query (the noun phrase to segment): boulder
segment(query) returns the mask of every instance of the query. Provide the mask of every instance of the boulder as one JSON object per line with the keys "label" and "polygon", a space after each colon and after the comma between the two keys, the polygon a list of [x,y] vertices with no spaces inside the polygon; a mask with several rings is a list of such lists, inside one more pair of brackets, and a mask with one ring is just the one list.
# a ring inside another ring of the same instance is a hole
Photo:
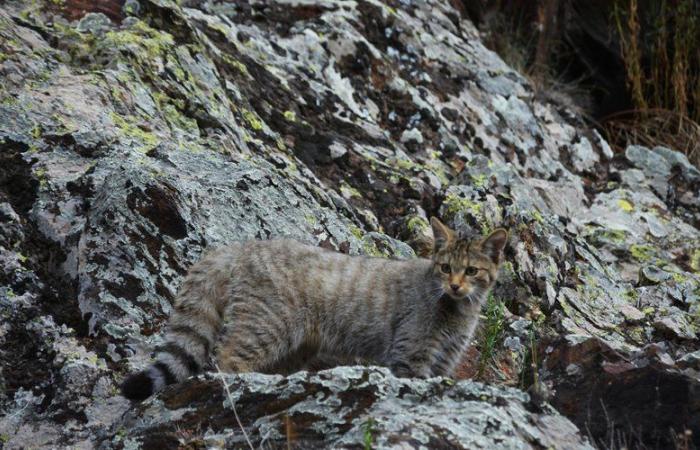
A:
{"label": "boulder", "polygon": [[458,382],[442,378],[423,380],[395,378],[386,368],[368,367],[340,367],[315,373],[299,372],[290,376],[251,374],[238,375],[209,373],[168,389],[130,411],[115,433],[101,444],[106,448],[175,448],[179,446],[214,448],[247,448],[248,442],[255,448],[403,448],[548,448],[593,449],[582,438],[573,424],[550,407],[532,404],[527,394],[515,389],[503,389],[467,380]]}
{"label": "boulder", "polygon": [[[242,425],[259,444],[266,436],[285,446],[279,416],[291,416],[298,440],[342,446],[364,445],[363,423],[376,422],[368,436],[378,445],[493,445],[517,448],[586,445],[567,421],[549,408],[549,401],[599,445],[621,435],[650,447],[668,447],[681,438],[700,444],[696,399],[700,280],[700,174],[681,154],[670,149],[634,147],[619,155],[571,109],[538,98],[529,82],[480,43],[478,30],[447,0],[384,4],[373,0],[300,3],[277,0],[260,3],[155,0],[88,2],[80,0],[41,3],[19,0],[0,4],[0,407],[0,441],[5,447],[136,447],[152,431],[174,447],[179,419],[196,441],[206,435],[209,413],[219,421],[208,436],[235,447],[243,446],[218,381],[210,374],[173,387],[143,405],[130,405],[116,390],[124,375],[147,364],[184,274],[206,248],[233,241],[286,236],[351,254],[407,258],[430,251],[429,217],[436,214],[465,235],[480,236],[501,225],[511,230],[505,263],[483,320],[493,345],[478,337],[466,355],[459,376],[476,376],[489,383],[398,380],[379,369],[339,369],[321,374],[303,373],[284,378],[257,375],[225,376],[233,395],[240,395]],[[304,412],[311,397],[337,410],[335,419]],[[290,404],[259,393],[259,389],[295,388]],[[662,400],[651,394],[653,385],[669,395]],[[344,405],[353,405],[353,415],[344,416]],[[425,393],[422,403],[408,392]],[[488,411],[488,423],[477,411]]]}

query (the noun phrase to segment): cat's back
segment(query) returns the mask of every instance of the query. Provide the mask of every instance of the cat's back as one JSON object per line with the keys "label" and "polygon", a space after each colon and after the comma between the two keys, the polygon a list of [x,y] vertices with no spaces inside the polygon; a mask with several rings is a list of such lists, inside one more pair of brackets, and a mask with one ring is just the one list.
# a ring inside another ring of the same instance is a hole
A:
{"label": "cat's back", "polygon": [[229,248],[230,253],[236,253],[233,271],[234,284],[254,288],[258,293],[262,290],[273,289],[276,294],[284,293],[286,297],[299,297],[309,300],[333,297],[343,297],[347,294],[361,293],[400,277],[407,267],[417,261],[403,261],[363,256],[353,256],[289,239],[278,239],[274,240],[259,240],[244,242]]}
{"label": "cat's back", "polygon": [[230,253],[235,253],[238,264],[253,268],[263,269],[271,273],[282,271],[289,274],[296,272],[303,273],[307,276],[317,273],[327,276],[334,272],[341,273],[355,268],[364,273],[370,273],[378,269],[388,270],[392,268],[398,270],[411,262],[410,261],[371,257],[362,255],[351,255],[289,239],[276,239],[272,240],[255,240],[239,243],[229,249]]}
{"label": "cat's back", "polygon": [[239,264],[245,264],[249,265],[257,263],[262,266],[276,267],[297,265],[304,262],[319,261],[341,260],[349,257],[344,254],[291,239],[272,239],[270,240],[253,240],[237,243],[229,246],[227,251],[233,255]]}

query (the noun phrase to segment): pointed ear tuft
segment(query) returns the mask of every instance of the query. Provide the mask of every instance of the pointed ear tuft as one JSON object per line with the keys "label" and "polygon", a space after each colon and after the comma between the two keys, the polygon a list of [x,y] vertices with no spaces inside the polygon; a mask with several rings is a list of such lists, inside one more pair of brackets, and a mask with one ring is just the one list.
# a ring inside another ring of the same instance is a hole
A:
{"label": "pointed ear tuft", "polygon": [[494,231],[482,241],[482,250],[484,254],[488,255],[495,264],[499,264],[501,260],[503,250],[508,238],[508,234],[505,229],[499,228]]}
{"label": "pointed ear tuft", "polygon": [[445,225],[441,221],[435,217],[431,217],[430,222],[432,229],[434,237],[434,249],[440,248],[452,240],[453,236],[453,232]]}

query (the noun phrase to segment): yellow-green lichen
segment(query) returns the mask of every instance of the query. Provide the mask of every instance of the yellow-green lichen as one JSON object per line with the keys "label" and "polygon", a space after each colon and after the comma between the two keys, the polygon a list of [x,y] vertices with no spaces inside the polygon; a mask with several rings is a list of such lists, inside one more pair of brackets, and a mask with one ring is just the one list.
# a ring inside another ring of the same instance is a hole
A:
{"label": "yellow-green lichen", "polygon": [[473,213],[480,214],[482,209],[482,205],[480,204],[458,196],[453,194],[448,194],[445,199],[446,208],[446,212],[450,215],[454,215],[462,211],[468,211]]}
{"label": "yellow-green lichen", "polygon": [[690,257],[690,265],[691,269],[695,272],[700,272],[700,248],[694,250]]}
{"label": "yellow-green lichen", "polygon": [[174,41],[173,36],[166,32],[158,30],[152,28],[142,21],[138,21],[126,30],[112,31],[107,32],[104,37],[103,45],[107,47],[120,48],[130,48],[134,49],[139,48],[145,51],[146,55],[152,57],[158,56],[174,45]]}
{"label": "yellow-green lichen", "polygon": [[503,272],[513,274],[514,272],[514,267],[511,261],[504,261],[501,267],[502,267]]}
{"label": "yellow-green lichen", "polygon": [[339,188],[341,193],[342,194],[344,198],[361,198],[362,196],[360,192],[356,189],[348,184],[344,181],[342,181]]}
{"label": "yellow-green lichen", "polygon": [[680,273],[675,272],[672,275],[673,280],[677,283],[682,283],[687,281],[688,279],[689,278]]}
{"label": "yellow-green lichen", "polygon": [[493,224],[484,216],[482,204],[458,196],[454,194],[448,194],[444,200],[446,216],[450,218],[454,217],[458,214],[464,213],[471,214],[476,220],[481,228],[482,235],[487,235],[493,230]]}
{"label": "yellow-green lichen", "polygon": [[624,211],[630,213],[635,210],[634,209],[634,205],[630,202],[627,200],[623,199],[619,199],[617,202],[618,206]]}
{"label": "yellow-green lichen", "polygon": [[138,11],[136,5],[132,3],[125,3],[122,7],[123,10],[125,14],[130,15],[136,15]]}
{"label": "yellow-green lichen", "polygon": [[636,260],[640,262],[645,262],[650,260],[653,254],[653,248],[647,245],[632,244],[629,249],[631,256]]}
{"label": "yellow-green lichen", "polygon": [[477,188],[483,188],[486,186],[488,177],[484,174],[479,174],[477,175],[472,175],[471,177],[472,185],[476,187]]}
{"label": "yellow-green lichen", "polygon": [[381,258],[388,258],[389,255],[381,251],[377,246],[375,242],[371,241],[371,239],[363,239],[362,244],[363,249],[365,254],[369,256]]}
{"label": "yellow-green lichen", "polygon": [[249,77],[250,75],[248,71],[247,66],[238,60],[224,53],[222,56],[223,59],[226,63],[240,72],[244,75]]}
{"label": "yellow-green lichen", "polygon": [[298,173],[298,167],[296,163],[292,161],[287,161],[287,168],[289,172],[294,173]]}
{"label": "yellow-green lichen", "polygon": [[170,126],[172,128],[176,128],[184,130],[197,135],[199,132],[199,128],[196,120],[186,116],[180,112],[185,108],[185,102],[180,99],[172,99],[163,93],[157,92],[152,93],[152,97],[160,110],[163,116]]}
{"label": "yellow-green lichen", "polygon": [[44,168],[39,168],[34,171],[34,174],[39,181],[39,186],[42,188],[46,188],[48,184],[48,182],[46,176],[47,170]]}
{"label": "yellow-green lichen", "polygon": [[259,131],[263,129],[263,122],[258,118],[256,114],[250,111],[244,109],[242,112],[243,118],[249,123],[250,127],[254,130]]}
{"label": "yellow-green lichen", "polygon": [[605,230],[600,233],[601,237],[611,242],[620,243],[624,242],[627,234],[625,230],[608,229],[610,230]]}
{"label": "yellow-green lichen", "polygon": [[633,289],[629,289],[624,292],[623,295],[628,301],[632,303],[636,303],[639,299],[639,295],[637,291]]}
{"label": "yellow-green lichen", "polygon": [[407,223],[407,227],[410,232],[414,234],[418,234],[421,233],[429,228],[429,224],[427,220],[419,216],[414,216],[409,219]]}
{"label": "yellow-green lichen", "polygon": [[358,239],[362,239],[363,235],[363,233],[361,229],[355,225],[350,225],[349,228],[350,233]]}
{"label": "yellow-green lichen", "polygon": [[294,122],[296,121],[296,114],[292,111],[288,110],[283,113],[284,117],[287,121]]}
{"label": "yellow-green lichen", "polygon": [[407,159],[397,158],[395,161],[395,165],[399,168],[403,170],[409,170],[420,169],[421,167],[420,165],[411,160]]}
{"label": "yellow-green lichen", "polygon": [[132,116],[122,116],[113,112],[109,115],[115,125],[122,133],[126,137],[141,144],[136,149],[141,152],[146,152],[156,147],[160,142],[156,135],[150,132],[144,130],[135,124],[135,118]]}
{"label": "yellow-green lichen", "polygon": [[537,210],[532,210],[531,213],[531,215],[536,222],[539,223],[543,223],[544,221],[544,219],[541,213]]}
{"label": "yellow-green lichen", "polygon": [[218,31],[224,35],[227,36],[229,32],[229,28],[221,23],[207,23],[208,27],[214,30]]}
{"label": "yellow-green lichen", "polygon": [[440,181],[444,185],[449,185],[449,179],[442,166],[438,160],[430,160],[426,166],[418,167],[426,170],[430,170]]}

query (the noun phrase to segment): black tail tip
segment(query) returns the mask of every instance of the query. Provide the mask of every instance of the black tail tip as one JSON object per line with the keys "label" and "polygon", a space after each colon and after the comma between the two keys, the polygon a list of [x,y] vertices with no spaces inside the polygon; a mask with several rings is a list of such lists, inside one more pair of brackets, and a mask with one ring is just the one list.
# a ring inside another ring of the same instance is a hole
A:
{"label": "black tail tip", "polygon": [[129,399],[139,401],[146,399],[153,394],[153,381],[147,372],[143,371],[128,376],[123,382],[121,386],[121,392],[123,396]]}

